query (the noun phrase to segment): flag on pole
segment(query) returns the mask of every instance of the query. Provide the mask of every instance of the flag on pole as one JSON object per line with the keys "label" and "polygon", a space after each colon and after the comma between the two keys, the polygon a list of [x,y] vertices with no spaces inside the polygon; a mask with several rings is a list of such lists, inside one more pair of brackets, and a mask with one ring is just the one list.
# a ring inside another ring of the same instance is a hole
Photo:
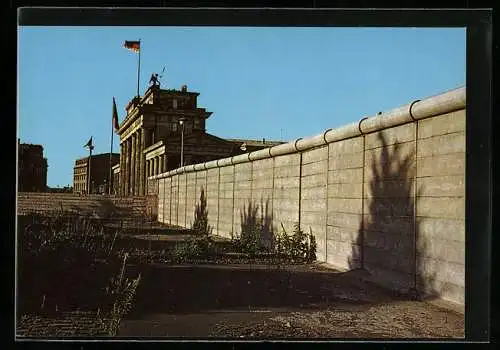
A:
{"label": "flag on pole", "polygon": [[117,110],[115,99],[115,97],[113,97],[113,111],[112,118],[115,131],[118,131],[119,127],[118,115]]}
{"label": "flag on pole", "polygon": [[93,147],[92,140],[92,136],[87,143],[87,144],[84,145],[84,148],[88,147],[91,148]]}
{"label": "flag on pole", "polygon": [[135,52],[139,52],[140,50],[140,41],[125,41],[124,46],[124,48],[126,48]]}

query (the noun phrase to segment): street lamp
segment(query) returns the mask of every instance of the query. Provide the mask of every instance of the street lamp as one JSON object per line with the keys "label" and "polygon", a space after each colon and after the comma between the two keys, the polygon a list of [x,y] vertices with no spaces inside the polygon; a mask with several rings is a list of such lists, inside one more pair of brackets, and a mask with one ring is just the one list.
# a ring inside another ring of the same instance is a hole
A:
{"label": "street lamp", "polygon": [[183,117],[182,116],[179,120],[179,123],[181,127],[181,145],[180,162],[180,167],[184,166],[183,165],[183,157],[184,137],[184,121],[187,120]]}

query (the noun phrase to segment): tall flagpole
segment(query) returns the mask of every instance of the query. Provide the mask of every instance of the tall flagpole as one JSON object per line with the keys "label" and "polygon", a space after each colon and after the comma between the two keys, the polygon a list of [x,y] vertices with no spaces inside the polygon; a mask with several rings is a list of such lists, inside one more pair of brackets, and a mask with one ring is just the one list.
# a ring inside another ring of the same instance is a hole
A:
{"label": "tall flagpole", "polygon": [[89,150],[88,167],[88,174],[87,179],[88,183],[87,186],[87,194],[90,195],[91,193],[91,162],[93,146],[91,143],[89,146]]}
{"label": "tall flagpole", "polygon": [[114,116],[112,117],[111,130],[111,143],[109,159],[109,169],[108,188],[108,194],[110,194],[111,196],[112,190],[111,182],[112,180],[112,160],[113,146],[113,142],[114,136],[113,138],[114,126]]}
{"label": "tall flagpole", "polygon": [[138,99],[140,97],[139,92],[140,73],[140,60],[142,48],[141,47],[141,39],[139,39],[139,45],[138,62],[138,70],[137,87],[137,95]]}

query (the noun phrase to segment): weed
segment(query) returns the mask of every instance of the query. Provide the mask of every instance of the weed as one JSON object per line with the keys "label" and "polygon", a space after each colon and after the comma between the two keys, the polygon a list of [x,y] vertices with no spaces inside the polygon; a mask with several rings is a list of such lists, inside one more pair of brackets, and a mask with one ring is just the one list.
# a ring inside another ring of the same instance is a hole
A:
{"label": "weed", "polygon": [[195,235],[200,236],[208,236],[212,234],[212,229],[208,223],[208,217],[207,200],[203,188],[201,188],[200,200],[199,204],[196,205],[194,213],[194,222],[192,226],[192,230]]}

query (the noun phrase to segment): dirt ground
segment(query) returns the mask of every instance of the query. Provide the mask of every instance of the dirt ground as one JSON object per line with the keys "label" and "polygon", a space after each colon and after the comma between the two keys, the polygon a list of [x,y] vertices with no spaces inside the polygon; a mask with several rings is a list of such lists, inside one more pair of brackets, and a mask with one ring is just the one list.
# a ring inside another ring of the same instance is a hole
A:
{"label": "dirt ground", "polygon": [[211,338],[209,337],[238,339],[307,338],[464,338],[464,318],[462,314],[438,307],[427,302],[411,301],[365,281],[363,271],[338,272],[316,265],[289,266],[278,269],[262,265],[245,266],[241,265],[224,266],[210,265],[173,266],[157,264],[143,271],[144,277],[137,291],[137,297],[132,311],[122,322],[117,336]]}

